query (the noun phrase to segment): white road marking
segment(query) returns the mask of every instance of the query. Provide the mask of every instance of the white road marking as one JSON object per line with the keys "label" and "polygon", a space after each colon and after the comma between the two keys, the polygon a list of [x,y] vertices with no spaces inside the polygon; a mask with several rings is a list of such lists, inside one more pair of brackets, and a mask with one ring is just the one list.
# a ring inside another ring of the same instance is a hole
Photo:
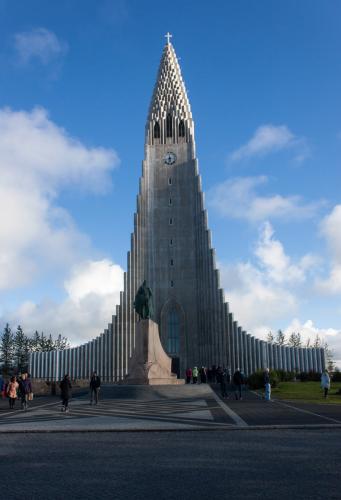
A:
{"label": "white road marking", "polygon": [[302,409],[292,405],[276,400],[276,403],[280,405],[286,406],[286,407],[294,409],[297,411],[308,414],[316,416],[320,418],[324,419],[340,424],[341,422],[341,420],[337,420],[333,418],[329,417],[313,412],[309,410]]}
{"label": "white road marking", "polygon": [[248,425],[244,420],[219,398],[213,390],[212,389],[212,394],[214,398],[219,405],[224,411],[236,424],[237,425],[243,427],[247,427]]}

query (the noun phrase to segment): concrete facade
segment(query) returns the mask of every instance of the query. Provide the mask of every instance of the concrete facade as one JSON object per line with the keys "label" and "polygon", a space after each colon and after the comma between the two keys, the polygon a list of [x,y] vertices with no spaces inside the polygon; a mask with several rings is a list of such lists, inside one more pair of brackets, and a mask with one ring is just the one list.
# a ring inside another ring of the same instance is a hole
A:
{"label": "concrete facade", "polygon": [[220,365],[229,366],[232,372],[239,366],[246,374],[266,367],[283,369],[290,366],[292,370],[324,369],[325,363],[324,352],[320,349],[302,350],[301,356],[298,349],[273,345],[255,338],[244,330],[233,317],[220,286],[219,272],[216,267],[215,251],[212,247],[207,215],[196,153],[192,113],[176,55],[172,43],[167,43],[164,49],[148,115],[145,132],[145,151],[134,219],[134,231],[131,236],[131,247],[127,257],[127,270],[124,274],[124,288],[110,324],[98,337],[79,347],[53,353],[33,353],[29,364],[32,377],[59,380],[67,372],[74,378],[88,378],[95,369],[104,381],[119,382],[128,376],[130,362],[136,343],[137,318],[133,308],[134,295],[145,278],[154,293],[154,320],[159,326],[162,346],[173,361],[173,370],[183,377],[187,367]]}

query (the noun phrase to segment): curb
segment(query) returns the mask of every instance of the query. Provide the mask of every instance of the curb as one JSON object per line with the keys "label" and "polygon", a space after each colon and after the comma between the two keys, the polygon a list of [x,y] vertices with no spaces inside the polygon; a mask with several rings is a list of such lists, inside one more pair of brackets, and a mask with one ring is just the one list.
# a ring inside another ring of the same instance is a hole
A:
{"label": "curb", "polygon": [[332,430],[341,429],[341,424],[308,424],[294,425],[251,425],[247,427],[243,426],[231,425],[227,427],[195,428],[177,429],[173,428],[153,429],[140,429],[142,428],[122,429],[105,428],[99,429],[83,429],[79,428],[57,429],[36,429],[30,430],[20,429],[16,430],[12,429],[0,429],[0,434],[52,434],[56,433],[60,434],[77,433],[85,434],[90,433],[144,433],[185,432],[215,432],[219,431],[223,432],[236,431],[253,431],[286,430]]}

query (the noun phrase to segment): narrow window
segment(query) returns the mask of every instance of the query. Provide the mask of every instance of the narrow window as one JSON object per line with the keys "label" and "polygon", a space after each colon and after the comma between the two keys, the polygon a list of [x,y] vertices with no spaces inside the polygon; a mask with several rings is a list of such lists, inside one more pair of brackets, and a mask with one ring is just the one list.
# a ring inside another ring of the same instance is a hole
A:
{"label": "narrow window", "polygon": [[179,124],[179,137],[185,137],[185,127],[184,122],[182,119]]}
{"label": "narrow window", "polygon": [[171,185],[172,185],[172,180],[170,177],[168,180],[168,184]]}
{"label": "narrow window", "polygon": [[166,133],[167,137],[172,137],[172,118],[171,114],[168,114],[166,120]]}
{"label": "narrow window", "polygon": [[172,225],[173,224],[173,220],[171,217],[169,220],[169,224]]}
{"label": "narrow window", "polygon": [[172,247],[173,243],[173,239],[170,239],[170,244]]}
{"label": "narrow window", "polygon": [[177,354],[179,352],[180,342],[180,324],[179,317],[176,311],[174,310],[169,312],[167,324],[168,335],[167,336],[167,349],[169,353]]}
{"label": "narrow window", "polygon": [[154,126],[154,138],[160,138],[160,126],[158,122],[156,122]]}
{"label": "narrow window", "polygon": [[169,205],[172,205],[172,198],[169,198]]}
{"label": "narrow window", "polygon": [[170,265],[173,266],[174,264],[174,262],[172,258],[170,261]]}
{"label": "narrow window", "polygon": [[174,283],[173,280],[171,280],[170,285],[172,287],[174,287]]}

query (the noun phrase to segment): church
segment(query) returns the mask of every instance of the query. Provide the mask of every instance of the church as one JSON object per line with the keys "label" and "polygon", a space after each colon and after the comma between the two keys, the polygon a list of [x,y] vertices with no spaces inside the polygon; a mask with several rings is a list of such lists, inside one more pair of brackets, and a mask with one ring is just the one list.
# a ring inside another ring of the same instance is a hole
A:
{"label": "church", "polygon": [[167,35],[145,126],[145,147],[130,250],[127,256],[127,269],[124,275],[124,287],[110,323],[99,336],[82,345],[62,351],[32,353],[30,360],[30,372],[33,378],[59,380],[67,373],[74,379],[88,379],[94,370],[107,382],[122,382],[129,373],[129,361],[134,352],[138,318],[133,307],[136,292],[144,279],[152,290],[154,306],[153,319],[159,326],[160,337],[163,348],[172,359],[172,372],[183,378],[187,367],[220,365],[229,368],[233,373],[238,367],[247,375],[266,367],[291,371],[322,372],[325,367],[325,354],[322,348],[300,348],[278,345],[260,340],[244,330],[234,317],[221,286],[210,232],[196,153],[194,123],[190,105],[175,50]]}

